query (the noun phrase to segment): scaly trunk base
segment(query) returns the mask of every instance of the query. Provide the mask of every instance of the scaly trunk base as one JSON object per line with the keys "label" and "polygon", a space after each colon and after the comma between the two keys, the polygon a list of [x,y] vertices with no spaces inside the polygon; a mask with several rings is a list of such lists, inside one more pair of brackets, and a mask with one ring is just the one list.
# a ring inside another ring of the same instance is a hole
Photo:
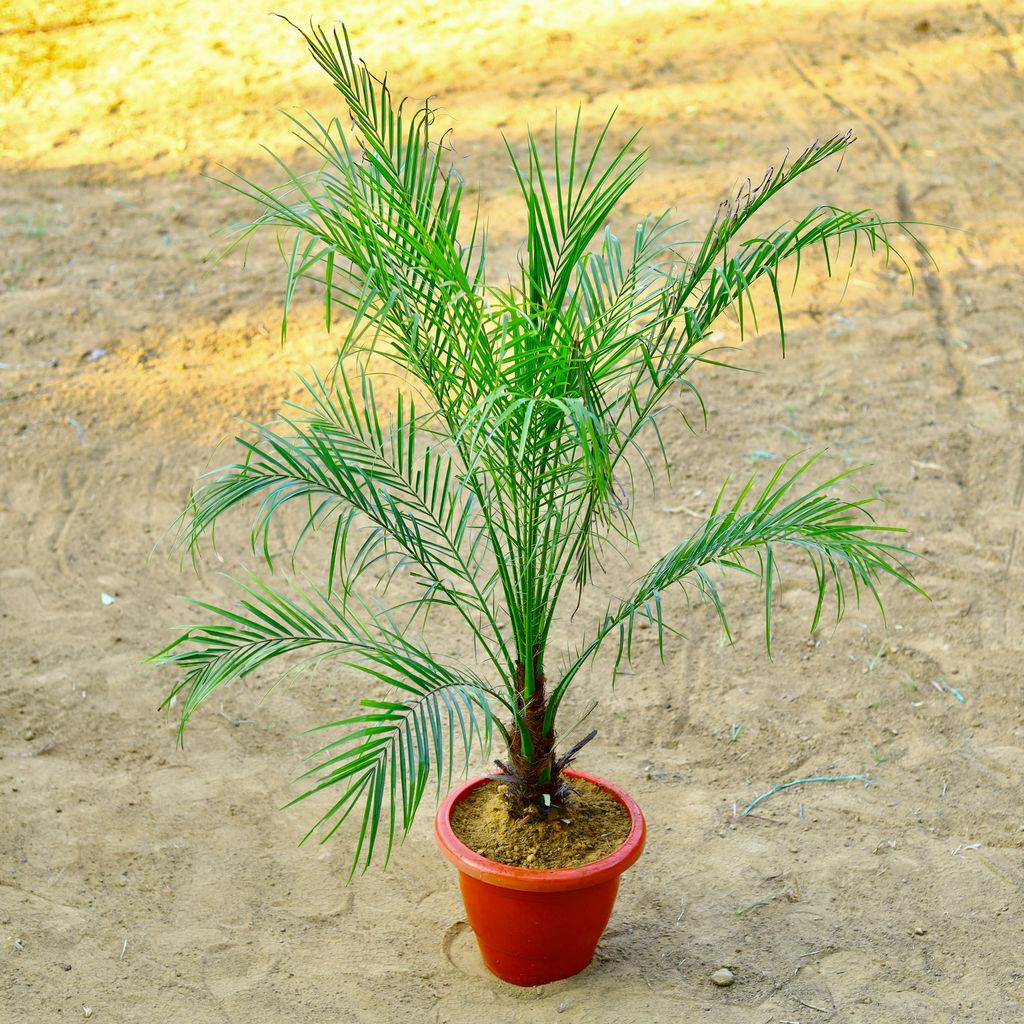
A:
{"label": "scaly trunk base", "polygon": [[[580,749],[597,734],[593,731],[559,758],[554,749],[556,736],[553,730],[546,733],[544,727],[546,708],[543,671],[535,671],[535,691],[530,701],[522,707],[520,719],[527,734],[526,755],[521,729],[515,726],[510,729],[509,762],[495,761],[503,773],[495,778],[506,783],[504,797],[513,820],[543,820],[553,812],[560,814],[573,791],[561,773],[573,760]],[[520,665],[519,672],[521,687],[523,673]]]}
{"label": "scaly trunk base", "polygon": [[527,757],[523,751],[523,737],[519,729],[512,729],[508,765],[497,762],[507,777],[505,796],[511,817],[517,820],[544,818],[553,810],[560,809],[569,794],[569,785],[560,779],[560,767],[556,767],[554,751],[555,736],[553,732],[545,734],[543,728],[545,709],[543,698],[536,694],[524,709],[522,718],[529,737],[527,747],[532,753]]}

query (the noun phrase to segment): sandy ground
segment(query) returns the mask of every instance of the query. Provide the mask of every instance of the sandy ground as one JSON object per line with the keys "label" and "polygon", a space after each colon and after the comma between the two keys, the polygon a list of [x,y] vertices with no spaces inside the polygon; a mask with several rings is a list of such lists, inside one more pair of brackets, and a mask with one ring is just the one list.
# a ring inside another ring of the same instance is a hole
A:
{"label": "sandy ground", "polygon": [[[221,161],[276,181],[262,142],[291,157],[295,145],[275,107],[336,109],[294,34],[256,2],[7,1],[0,16],[0,358],[2,663],[0,694],[0,1021],[156,1022],[713,1022],[719,1024],[1016,1021],[1024,1019],[1023,816],[1024,378],[1021,186],[1024,182],[1024,17],[1016,3],[613,2],[353,4],[346,16],[360,51],[412,95],[435,94],[450,121],[463,174],[480,188],[499,267],[514,265],[520,220],[500,143],[583,103],[588,126],[619,106],[619,132],[643,125],[654,159],[616,227],[673,204],[702,228],[724,192],[811,139],[853,126],[860,138],[838,176],[822,172],[791,195],[791,210],[828,198],[964,229],[926,232],[942,273],[930,274],[909,248],[917,279],[865,260],[846,291],[810,266],[794,299],[787,359],[770,324],[736,358],[760,374],[703,373],[712,429],[695,437],[674,426],[668,438],[676,475],[637,516],[651,556],[688,531],[726,474],[773,467],[776,455],[828,447],[830,469],[870,462],[860,487],[886,496],[886,520],[907,526],[931,601],[892,591],[888,629],[869,608],[807,638],[811,600],[801,571],[786,576],[774,664],[763,656],[757,589],[729,584],[738,644],[723,648],[712,615],[676,605],[687,635],[660,667],[652,643],[613,692],[602,661],[576,697],[601,699],[584,765],[627,786],[647,811],[649,851],[628,877],[594,965],[579,977],[538,990],[513,990],[484,973],[426,812],[390,868],[345,885],[346,844],[296,848],[313,809],[278,811],[309,741],[298,734],[358,696],[343,670],[325,670],[260,703],[269,676],[224,693],[195,720],[185,752],[157,706],[171,679],[139,664],[187,615],[176,594],[227,596],[219,571],[248,566],[241,520],[197,578],[150,551],[235,417],[268,417],[295,388],[292,371],[330,359],[314,299],[301,296],[288,346],[277,343],[282,268],[270,241],[206,274],[210,234],[246,209],[203,175]],[[801,776],[868,772],[874,785],[816,784],[777,794],[739,821],[732,811],[774,785]],[[337,17],[340,8],[281,4],[297,20]],[[612,565],[599,597],[633,578],[630,566]],[[737,977],[727,990],[708,983],[722,965]]]}

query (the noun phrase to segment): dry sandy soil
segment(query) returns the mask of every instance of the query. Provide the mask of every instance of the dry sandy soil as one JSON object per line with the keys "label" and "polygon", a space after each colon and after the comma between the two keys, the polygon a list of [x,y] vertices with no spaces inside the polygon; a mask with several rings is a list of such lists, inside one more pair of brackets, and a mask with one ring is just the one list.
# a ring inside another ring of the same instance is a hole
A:
{"label": "dry sandy soil", "polygon": [[[177,594],[230,598],[219,572],[249,565],[241,520],[196,577],[151,549],[236,416],[267,417],[296,389],[293,372],[331,359],[314,295],[301,295],[287,346],[277,339],[283,268],[270,239],[208,273],[210,232],[247,214],[244,204],[202,175],[220,161],[275,182],[262,142],[291,158],[296,145],[276,107],[337,110],[295,34],[256,1],[7,0],[0,16],[0,357],[2,664],[0,679],[0,1021],[182,1022],[536,1021],[842,1024],[1024,1021],[1024,692],[1023,244],[1024,18],[1016,3],[886,2],[447,2],[280,5],[294,19],[346,17],[361,53],[411,95],[435,95],[454,131],[460,169],[480,190],[499,268],[514,266],[521,223],[499,131],[521,146],[528,121],[547,139],[552,110],[582,108],[591,128],[618,105],[618,133],[642,126],[653,161],[615,226],[626,232],[646,211],[674,205],[701,231],[721,197],[792,149],[851,126],[860,137],[837,177],[827,169],[794,190],[780,216],[825,198],[962,229],[924,231],[941,271],[935,275],[908,243],[918,289],[900,269],[863,260],[846,291],[809,264],[794,299],[787,359],[769,322],[735,357],[759,374],[702,373],[710,432],[669,432],[675,475],[637,514],[651,556],[691,529],[726,474],[770,469],[782,453],[828,448],[827,469],[870,463],[857,487],[886,496],[885,520],[907,527],[930,601],[890,589],[888,628],[869,607],[808,638],[808,577],[794,566],[781,596],[774,663],[764,657],[757,587],[729,584],[737,646],[724,647],[708,610],[675,605],[687,635],[660,666],[652,643],[613,691],[600,661],[576,698],[601,700],[584,766],[628,786],[649,816],[649,851],[628,877],[594,964],[579,977],[537,990],[513,990],[481,968],[449,868],[434,850],[428,811],[389,868],[345,885],[346,841],[296,848],[314,809],[278,810],[310,741],[299,733],[354,702],[356,679],[327,668],[260,702],[269,675],[222,694],[197,717],[184,752],[158,704],[173,679],[139,663],[189,617]],[[798,777],[862,772],[874,783],[808,785],[775,795],[743,819],[733,811],[772,786]],[[628,582],[641,561],[610,565],[598,598]],[[717,990],[708,979],[725,965],[736,984]]]}

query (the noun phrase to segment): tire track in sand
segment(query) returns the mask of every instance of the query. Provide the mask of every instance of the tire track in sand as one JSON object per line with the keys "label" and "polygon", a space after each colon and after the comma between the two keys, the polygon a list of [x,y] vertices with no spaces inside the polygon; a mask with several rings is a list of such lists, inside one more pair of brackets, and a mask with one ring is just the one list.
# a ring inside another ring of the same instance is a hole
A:
{"label": "tire track in sand", "polygon": [[[873,136],[883,154],[895,168],[897,176],[895,194],[897,208],[900,218],[907,221],[917,221],[910,190],[911,171],[901,154],[899,147],[885,126],[866,110],[853,106],[835,97],[810,71],[787,44],[780,39],[778,44],[790,65],[801,80],[843,115],[861,122]],[[914,246],[918,254],[917,261],[938,334],[938,339],[944,351],[947,368],[953,382],[953,397],[959,400],[963,398],[967,377],[965,371],[963,351],[955,339],[955,316],[949,286],[946,280],[935,273],[931,258],[923,244],[914,239]]]}
{"label": "tire track in sand", "polygon": [[[899,145],[883,124],[868,111],[839,99],[823,85],[785,42],[777,40],[779,46],[793,70],[804,83],[843,115],[863,123],[875,140],[884,157],[893,165],[897,176],[895,194],[899,217],[909,221],[917,220],[911,195],[912,171],[903,157]],[[915,241],[919,266],[938,334],[938,339],[944,350],[947,369],[953,381],[953,398],[962,404],[967,396],[969,376],[963,345],[957,339],[954,305],[948,280],[934,272],[931,259],[923,245]],[[1019,527],[1014,525],[1010,534],[1007,555],[1002,571],[1003,581],[1010,589],[1019,547]],[[1011,499],[1012,508],[1018,512],[1024,505],[1024,454],[1018,464],[1015,486]],[[1010,179],[1019,183],[1021,175],[1010,166],[1004,153],[988,153],[993,164]],[[1002,601],[1002,634],[1008,639],[1017,633],[1011,610],[1012,600]],[[980,138],[973,125],[968,124],[965,131],[976,141]],[[920,80],[909,70],[902,68],[919,84]],[[1007,34],[1003,25],[994,22],[1003,35]],[[1011,62],[1011,70],[1016,74],[1017,68]]]}

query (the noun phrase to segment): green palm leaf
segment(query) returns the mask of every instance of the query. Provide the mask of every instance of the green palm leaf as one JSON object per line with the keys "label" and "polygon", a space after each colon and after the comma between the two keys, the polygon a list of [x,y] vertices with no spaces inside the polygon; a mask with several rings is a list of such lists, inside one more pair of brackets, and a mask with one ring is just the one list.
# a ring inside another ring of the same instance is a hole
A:
{"label": "green palm leaf", "polygon": [[870,594],[885,615],[877,584],[887,576],[923,594],[903,561],[915,556],[909,549],[886,541],[879,535],[904,532],[898,528],[876,524],[863,510],[873,499],[851,502],[832,497],[824,492],[858,470],[846,471],[801,494],[793,495],[794,487],[820,457],[820,452],[786,475],[795,458],[786,459],[746,509],[744,504],[754,491],[754,478],[749,479],[729,508],[723,508],[724,487],[720,491],[709,518],[693,534],[662,556],[631,590],[628,596],[606,613],[594,637],[569,664],[552,695],[548,710],[553,721],[561,700],[578,671],[599,650],[608,635],[617,634],[616,671],[632,656],[633,630],[638,622],[656,626],[661,652],[666,628],[661,597],[676,585],[692,583],[714,607],[727,637],[732,638],[724,606],[709,569],[732,569],[758,577],[763,584],[765,608],[765,643],[770,656],[772,641],[772,601],[778,570],[778,552],[789,549],[805,554],[814,571],[817,601],[810,629],[817,629],[829,590],[835,597],[835,623],[841,622],[847,606],[850,587],[858,604],[862,591]]}
{"label": "green palm leaf", "polygon": [[386,827],[389,856],[400,812],[403,831],[408,832],[431,775],[450,780],[457,743],[462,745],[464,770],[476,741],[484,757],[490,748],[493,721],[491,702],[504,703],[506,699],[469,670],[453,670],[396,628],[391,616],[364,606],[362,618],[340,609],[322,593],[289,597],[257,581],[239,585],[244,593],[239,612],[196,601],[198,606],[218,617],[219,623],[195,626],[151,659],[186,672],[163,704],[169,707],[183,694],[179,737],[193,713],[215,690],[288,655],[306,655],[286,675],[329,656],[344,656],[347,665],[387,686],[399,699],[363,699],[361,715],[317,728],[346,730],[343,736],[319,749],[313,756],[331,755],[301,777],[320,776],[315,785],[290,803],[296,803],[331,787],[344,787],[344,792],[319,819],[318,825],[330,824],[328,839],[362,800],[363,811],[352,871],[364,857],[364,869],[370,863],[379,832]]}

